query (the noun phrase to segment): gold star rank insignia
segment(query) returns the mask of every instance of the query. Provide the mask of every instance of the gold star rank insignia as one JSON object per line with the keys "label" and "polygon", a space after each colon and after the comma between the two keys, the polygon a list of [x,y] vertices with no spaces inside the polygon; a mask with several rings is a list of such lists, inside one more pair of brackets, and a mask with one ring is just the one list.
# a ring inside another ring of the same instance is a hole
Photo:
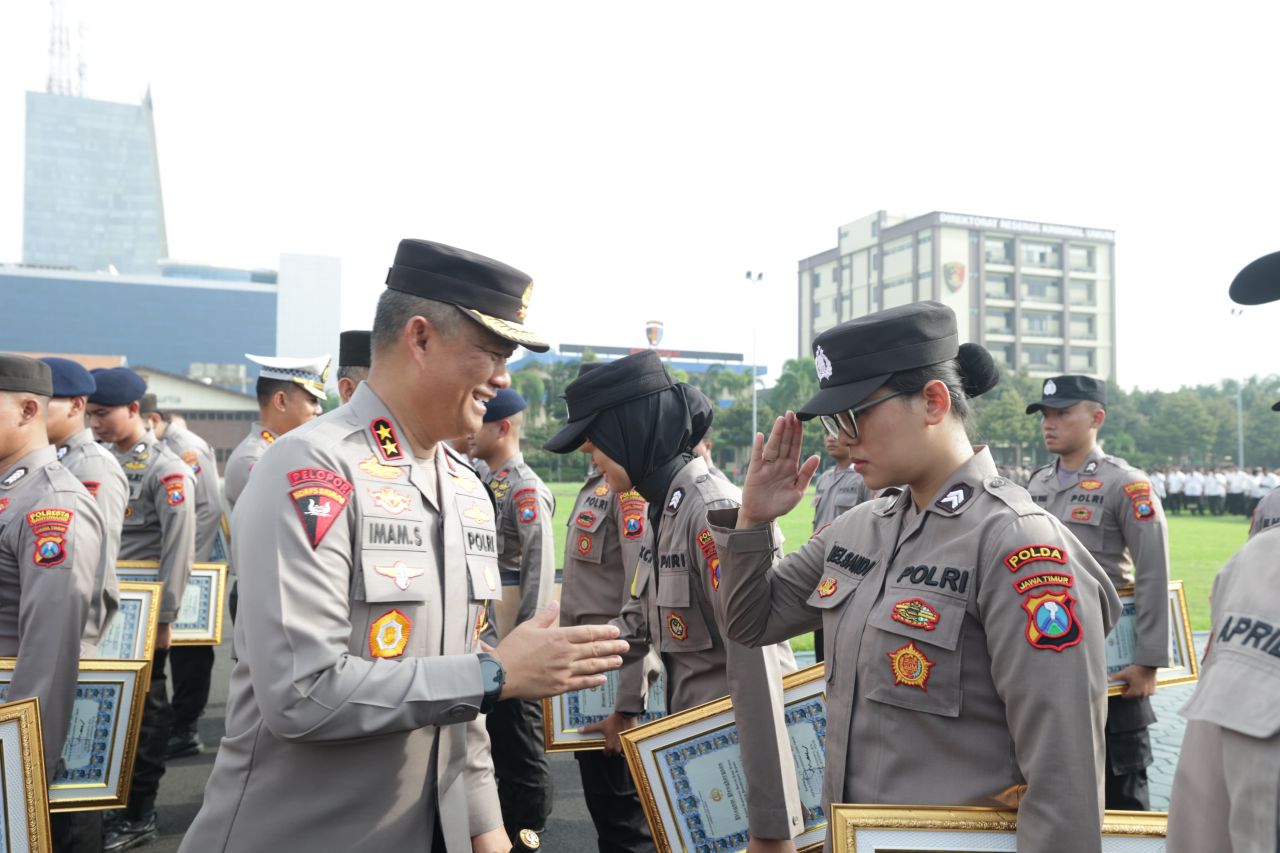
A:
{"label": "gold star rank insignia", "polygon": [[375,444],[385,461],[398,461],[404,459],[404,454],[400,447],[397,434],[391,422],[386,417],[378,417],[371,422],[370,428],[375,440]]}

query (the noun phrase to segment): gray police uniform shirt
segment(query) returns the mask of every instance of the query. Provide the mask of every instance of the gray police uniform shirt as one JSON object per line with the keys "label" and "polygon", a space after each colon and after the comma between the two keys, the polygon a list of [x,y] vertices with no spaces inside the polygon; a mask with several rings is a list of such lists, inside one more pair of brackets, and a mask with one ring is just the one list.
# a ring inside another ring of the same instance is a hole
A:
{"label": "gray police uniform shirt", "polygon": [[555,585],[555,548],[552,524],[555,503],[550,491],[532,469],[524,463],[522,455],[518,452],[484,479],[493,495],[497,512],[498,564],[503,581],[518,580],[520,599],[515,625],[523,623],[551,601]]}
{"label": "gray police uniform shirt", "polygon": [[1195,692],[1181,713],[1188,721],[1172,789],[1167,842],[1168,853],[1272,853],[1280,848],[1280,575],[1280,531],[1269,530],[1251,538],[1217,575],[1213,584],[1211,641]]}
{"label": "gray police uniform shirt", "polygon": [[24,456],[6,471],[0,472],[0,656],[17,658],[4,702],[33,697],[39,698],[46,772],[50,781],[62,769],[61,752],[68,732],[78,676],[82,633],[89,615],[100,566],[104,533],[102,515],[82,483],[56,460],[55,448],[47,445]]}
{"label": "gray police uniform shirt", "polygon": [[[707,523],[708,510],[738,507],[740,494],[727,482],[711,475],[701,457],[695,457],[678,472],[667,489],[656,538],[648,518],[631,595],[614,623],[631,646],[624,661],[641,660],[653,645],[660,651],[665,669],[668,713],[677,713],[730,694],[736,707],[751,710],[736,717],[746,778],[749,828],[754,838],[788,839],[803,830],[798,786],[781,704],[781,677],[794,669],[794,659],[786,642],[791,635],[777,637],[770,648],[749,648],[725,638],[721,563]],[[637,714],[644,709],[638,697],[620,694],[615,710]]]}
{"label": "gray police uniform shirt", "polygon": [[815,483],[815,493],[813,504],[815,509],[813,527],[815,531],[859,504],[872,499],[874,495],[861,476],[851,467],[836,467],[823,472]]}
{"label": "gray police uniform shirt", "polygon": [[250,473],[266,451],[278,438],[259,421],[255,421],[252,425],[249,433],[237,446],[228,458],[224,471],[224,492],[228,506],[233,510],[249,479]]}
{"label": "gray police uniform shirt", "polygon": [[195,504],[196,526],[195,553],[197,562],[207,562],[211,559],[214,543],[222,523],[222,508],[216,458],[210,446],[204,439],[182,426],[171,424],[166,429],[163,441],[190,469],[195,485]]}
{"label": "gray police uniform shirt", "polygon": [[95,590],[82,638],[82,657],[91,657],[97,653],[97,645],[119,605],[119,589],[116,568],[125,513],[128,502],[129,485],[121,466],[112,452],[95,442],[91,430],[85,429],[73,435],[64,445],[57,448],[57,456],[62,465],[78,479],[94,499],[102,518],[103,532],[99,568],[95,580]]}
{"label": "gray police uniform shirt", "polygon": [[1104,640],[1120,613],[1119,600],[1105,572],[1056,519],[1038,507],[1022,488],[1000,477],[987,448],[980,448],[917,513],[909,490],[860,505],[814,535],[804,546],[777,562],[769,529],[735,530],[737,511],[709,514],[723,566],[725,611],[735,638],[758,646],[822,627],[825,637],[828,720],[822,802],[991,806],[1018,809],[1017,847],[1026,853],[1096,853],[1100,850],[1107,682]]}
{"label": "gray police uniform shirt", "polygon": [[440,444],[431,459],[414,460],[395,419],[367,383],[361,383],[349,403],[284,435],[260,462],[233,515],[233,556],[243,571],[234,639],[241,656],[232,671],[225,729],[201,809],[181,845],[181,851],[430,851],[437,816],[449,850],[470,850],[470,837],[502,826],[487,734],[478,711],[484,692],[476,645],[486,603],[499,594],[491,505],[483,485],[464,461]]}
{"label": "gray police uniform shirt", "polygon": [[1280,487],[1273,490],[1261,499],[1254,512],[1249,533],[1250,538],[1264,531],[1280,525]]}
{"label": "gray police uniform shirt", "polygon": [[1099,563],[1117,588],[1135,583],[1134,602],[1136,625],[1135,663],[1156,668],[1169,665],[1169,618],[1168,595],[1169,566],[1167,525],[1163,509],[1144,472],[1095,448],[1065,486],[1060,484],[1055,463],[1035,471],[1027,488],[1034,500],[1062,522]]}
{"label": "gray police uniform shirt", "polygon": [[[620,494],[611,489],[599,470],[592,467],[577,497],[568,521],[561,600],[561,626],[605,624],[618,615],[630,594],[646,526],[647,502],[634,489]],[[626,664],[619,672],[618,695],[645,697],[650,676],[656,676],[656,669],[641,661]],[[652,657],[645,660],[656,665]],[[636,707],[633,700],[627,707]]]}
{"label": "gray police uniform shirt", "polygon": [[176,621],[194,557],[195,523],[190,470],[182,460],[155,438],[153,431],[149,431],[127,451],[115,454],[124,470],[130,491],[124,517],[119,559],[130,561],[159,561],[158,580],[162,587],[158,621],[163,624]]}

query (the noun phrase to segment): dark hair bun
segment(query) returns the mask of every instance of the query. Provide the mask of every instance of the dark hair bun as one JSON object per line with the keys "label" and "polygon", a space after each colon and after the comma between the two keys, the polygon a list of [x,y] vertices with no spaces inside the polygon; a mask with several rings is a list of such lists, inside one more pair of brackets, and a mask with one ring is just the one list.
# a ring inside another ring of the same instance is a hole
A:
{"label": "dark hair bun", "polygon": [[962,375],[964,393],[971,398],[979,396],[997,386],[1000,376],[998,369],[990,353],[980,345],[969,343],[960,344],[957,359]]}

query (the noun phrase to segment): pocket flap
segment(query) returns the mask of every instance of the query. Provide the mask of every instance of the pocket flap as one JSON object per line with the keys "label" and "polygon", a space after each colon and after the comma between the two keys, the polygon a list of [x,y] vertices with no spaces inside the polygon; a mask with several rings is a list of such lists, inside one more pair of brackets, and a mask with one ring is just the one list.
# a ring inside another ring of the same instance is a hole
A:
{"label": "pocket flap", "polygon": [[606,511],[584,508],[577,511],[575,515],[569,521],[569,529],[575,533],[582,531],[593,533],[597,532],[607,517]]}
{"label": "pocket flap", "polygon": [[501,580],[496,560],[490,557],[478,556],[468,556],[467,560],[472,600],[483,600],[498,599],[502,597],[502,589]]}
{"label": "pocket flap", "polygon": [[661,572],[659,576],[656,600],[659,607],[670,608],[687,608],[690,604],[690,572],[685,571]]}
{"label": "pocket flap", "polygon": [[819,609],[830,609],[842,604],[857,588],[863,580],[862,576],[855,575],[836,569],[828,567],[828,571],[824,574],[815,589],[806,602],[809,606]]}
{"label": "pocket flap", "polygon": [[947,596],[895,587],[886,589],[884,598],[876,607],[869,621],[870,625],[885,631],[948,650],[956,648],[966,611],[965,602]]}
{"label": "pocket flap", "polygon": [[[1280,704],[1273,700],[1280,685],[1280,668],[1257,659],[1269,657],[1279,665],[1280,659],[1263,652],[1253,654],[1230,648],[1215,648],[1211,663],[1203,671],[1195,693],[1181,712],[1188,720],[1202,720],[1250,737],[1268,740],[1280,732]],[[1214,637],[1215,646],[1221,641]]]}

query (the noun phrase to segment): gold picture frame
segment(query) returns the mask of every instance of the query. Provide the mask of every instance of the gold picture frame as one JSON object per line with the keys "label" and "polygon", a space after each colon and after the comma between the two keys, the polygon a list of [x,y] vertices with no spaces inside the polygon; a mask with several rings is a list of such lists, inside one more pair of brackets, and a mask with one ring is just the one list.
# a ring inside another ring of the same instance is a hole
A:
{"label": "gold picture frame", "polygon": [[[727,762],[735,762],[736,736],[732,703],[728,696],[622,733],[623,749],[659,853],[694,853],[710,842],[716,850],[740,851],[746,849],[745,803],[736,803],[737,797],[712,785],[709,796],[701,796],[708,786],[699,784],[701,758],[728,748]],[[798,779],[805,816],[805,830],[795,840],[798,853],[819,853],[826,835],[828,820],[820,805],[826,724],[826,696],[823,664],[817,664],[783,678],[783,703],[797,764]],[[702,808],[709,812],[703,822]]]}
{"label": "gold picture frame", "polygon": [[[67,765],[48,787],[48,809],[53,812],[99,810],[126,807],[139,736],[143,707],[150,681],[151,662],[138,660],[104,660],[82,659],[80,664],[71,724],[62,756]],[[6,691],[14,670],[15,658],[0,658],[0,689]]]}
{"label": "gold picture frame", "polygon": [[[603,750],[605,739],[596,733],[583,734],[578,730],[584,725],[601,720],[611,712],[615,703],[619,680],[618,670],[606,672],[606,684],[599,687],[572,691],[542,700],[544,745],[547,753]],[[646,705],[647,711],[637,719],[641,725],[665,717],[665,673],[660,668],[650,685]]]}
{"label": "gold picture frame", "polygon": [[[834,853],[885,853],[909,850],[933,850],[951,853],[1014,853],[1016,846],[1017,812],[989,807],[833,804],[831,822]],[[1102,839],[1126,839],[1125,850],[1131,853],[1163,853],[1167,827],[1167,812],[1106,811],[1104,816]]]}
{"label": "gold picture frame", "polygon": [[[219,646],[222,641],[228,570],[226,563],[193,563],[178,617],[172,625],[171,646]],[[156,582],[160,567],[158,561],[118,561],[116,574],[123,580],[149,582]]]}
{"label": "gold picture frame", "polygon": [[[36,853],[50,853],[52,848],[45,766],[43,754],[41,723],[38,698],[29,698],[0,706],[0,850]],[[10,783],[19,779],[22,791],[10,790]]]}
{"label": "gold picture frame", "polygon": [[[1168,582],[1168,603],[1170,610],[1170,631],[1169,644],[1170,666],[1159,668],[1156,679],[1156,689],[1198,681],[1199,677],[1199,657],[1196,652],[1183,582],[1176,580]],[[1122,602],[1122,617],[1106,640],[1107,666],[1108,676],[1130,663],[1134,641],[1133,604],[1135,589],[1133,584],[1116,590]],[[1117,696],[1123,693],[1124,681],[1109,684],[1108,696]]]}
{"label": "gold picture frame", "polygon": [[158,623],[159,605],[163,587],[159,583],[124,581],[119,583],[120,604],[107,629],[100,638],[94,659],[115,660],[153,660]]}

